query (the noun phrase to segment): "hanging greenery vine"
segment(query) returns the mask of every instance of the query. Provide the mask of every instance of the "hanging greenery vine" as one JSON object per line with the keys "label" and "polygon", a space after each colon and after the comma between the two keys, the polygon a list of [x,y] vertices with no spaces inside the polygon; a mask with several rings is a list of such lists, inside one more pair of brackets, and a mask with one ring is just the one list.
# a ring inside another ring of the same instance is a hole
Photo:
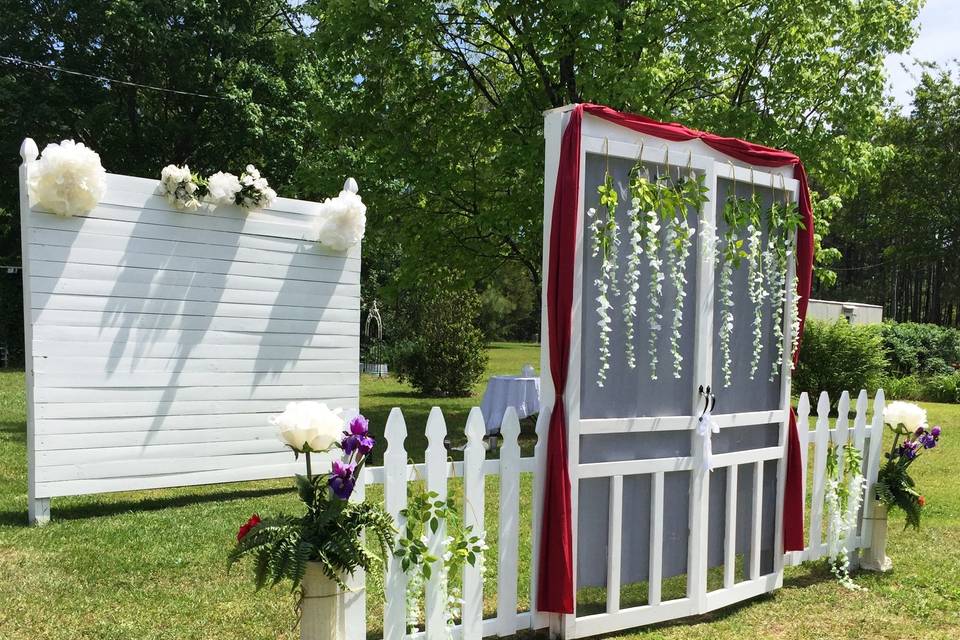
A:
{"label": "hanging greenery vine", "polygon": [[721,310],[721,318],[719,336],[722,372],[725,388],[732,384],[732,366],[731,343],[735,319],[733,311],[734,306],[732,289],[733,285],[732,277],[734,270],[739,268],[743,260],[747,255],[743,247],[744,241],[739,236],[741,230],[745,227],[748,214],[744,205],[744,201],[735,194],[736,182],[726,200],[723,211],[723,217],[726,224],[722,249],[719,256],[720,262],[719,294]]}
{"label": "hanging greenery vine", "polygon": [[686,295],[687,283],[685,271],[695,230],[688,223],[688,209],[693,208],[699,218],[703,204],[707,199],[704,178],[688,167],[686,176],[675,185],[667,199],[670,215],[667,237],[668,256],[670,260],[669,269],[670,277],[675,293],[672,315],[670,342],[671,353],[673,360],[673,374],[676,379],[681,378],[683,357],[680,348],[680,342],[683,319],[683,308]]}
{"label": "hanging greenery vine", "polygon": [[629,252],[625,276],[625,302],[622,309],[625,327],[626,353],[627,364],[633,370],[636,366],[636,352],[634,344],[638,297],[640,286],[640,275],[643,247],[646,211],[655,205],[654,185],[650,182],[648,170],[639,161],[632,171],[632,178],[630,184],[631,206],[628,211],[629,225],[628,231],[629,243]]}
{"label": "hanging greenery vine", "polygon": [[609,299],[610,295],[619,295],[616,282],[617,250],[620,242],[618,227],[615,216],[619,198],[613,180],[608,168],[605,175],[604,183],[597,188],[600,198],[600,205],[606,209],[606,216],[599,215],[593,207],[587,212],[590,218],[593,241],[593,256],[601,256],[601,272],[594,282],[598,292],[596,300],[597,304],[598,322],[600,329],[600,343],[599,350],[600,362],[597,377],[597,385],[602,388],[609,368],[611,321],[610,310],[612,306]]}
{"label": "hanging greenery vine", "polygon": [[843,586],[852,590],[862,589],[851,580],[849,573],[849,560],[847,548],[850,535],[855,533],[858,515],[862,501],[866,483],[862,474],[862,453],[849,441],[842,449],[831,443],[827,453],[826,468],[827,481],[824,502],[827,524],[827,556],[830,563],[831,571]]}
{"label": "hanging greenery vine", "polygon": [[770,209],[768,223],[768,252],[769,258],[767,262],[768,288],[772,303],[772,326],[776,346],[770,372],[769,381],[773,382],[780,373],[783,359],[783,351],[780,346],[783,340],[783,316],[787,295],[786,285],[789,262],[793,254],[792,245],[793,234],[801,224],[799,214],[796,205],[789,202],[786,190],[783,190],[783,203],[778,204],[775,200]]}
{"label": "hanging greenery vine", "polygon": [[662,260],[660,256],[660,242],[659,233],[662,227],[660,223],[664,206],[664,195],[669,189],[666,183],[667,178],[658,175],[654,186],[655,200],[654,205],[646,214],[646,227],[644,232],[649,269],[648,300],[648,325],[649,329],[648,348],[650,372],[651,380],[657,380],[657,367],[658,363],[657,350],[658,335],[661,328],[662,315],[660,301],[662,294],[662,284],[665,277],[662,271]]}
{"label": "hanging greenery vine", "polygon": [[752,322],[753,334],[753,339],[749,378],[754,381],[763,349],[763,325],[764,303],[768,296],[765,286],[765,255],[762,239],[761,219],[762,215],[761,201],[755,191],[747,202],[748,218],[749,223],[747,228],[748,244],[748,294],[754,313]]}

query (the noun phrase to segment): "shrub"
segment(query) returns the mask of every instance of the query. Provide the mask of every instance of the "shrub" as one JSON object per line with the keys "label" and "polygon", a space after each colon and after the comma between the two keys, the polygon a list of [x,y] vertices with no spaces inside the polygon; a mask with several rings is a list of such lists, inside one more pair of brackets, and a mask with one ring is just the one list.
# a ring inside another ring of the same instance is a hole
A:
{"label": "shrub", "polygon": [[951,373],[931,377],[925,381],[921,400],[936,402],[951,403],[956,403],[960,402],[960,373]]}
{"label": "shrub", "polygon": [[814,396],[824,390],[828,392],[833,402],[838,401],[843,389],[855,394],[861,387],[873,391],[880,384],[887,363],[878,327],[874,325],[853,325],[842,319],[832,323],[810,320],[806,321],[799,362],[794,375],[794,392],[799,393],[805,391]]}
{"label": "shrub", "polygon": [[914,376],[905,376],[901,378],[887,376],[880,382],[879,386],[884,389],[886,400],[921,400],[924,392],[921,380]]}
{"label": "shrub", "polygon": [[896,376],[917,375],[926,376],[953,373],[955,366],[960,360],[960,333],[957,329],[930,324],[886,322],[882,325],[881,332],[884,346],[889,358],[889,373]]}
{"label": "shrub", "polygon": [[441,276],[433,279],[415,292],[406,305],[401,338],[388,349],[388,361],[400,380],[407,380],[420,393],[431,396],[467,396],[485,371],[487,359],[483,334],[475,325],[480,306],[479,296],[474,290],[450,288],[451,281]]}

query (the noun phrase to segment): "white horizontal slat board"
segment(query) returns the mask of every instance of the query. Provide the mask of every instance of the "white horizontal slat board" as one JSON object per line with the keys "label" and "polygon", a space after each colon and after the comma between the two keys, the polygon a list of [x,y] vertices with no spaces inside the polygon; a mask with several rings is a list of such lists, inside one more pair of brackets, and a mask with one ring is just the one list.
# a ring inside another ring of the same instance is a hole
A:
{"label": "white horizontal slat board", "polygon": [[122,265],[128,268],[155,269],[165,269],[177,271],[282,278],[289,280],[297,280],[359,284],[359,271],[322,267],[297,266],[246,262],[231,260],[143,253],[131,254],[124,251],[99,248],[84,248],[60,246],[33,245],[32,254],[37,263],[99,265],[111,266]]}
{"label": "white horizontal slat board", "polygon": [[263,333],[287,333],[299,335],[310,335],[314,333],[344,335],[353,335],[359,333],[359,325],[351,310],[337,310],[343,313],[339,320],[293,320],[266,318],[219,318],[194,315],[144,314],[128,311],[117,312],[53,311],[44,313],[34,326],[69,327],[85,327],[127,329],[135,329],[141,331],[190,330],[210,331],[214,330]]}
{"label": "white horizontal slat board", "polygon": [[[317,400],[353,411],[359,407],[360,246],[339,253],[315,243],[315,223],[322,210],[318,203],[279,198],[269,210],[246,212],[232,206],[203,206],[196,212],[173,211],[158,190],[158,180],[107,174],[107,191],[98,206],[86,215],[64,218],[51,215],[25,198],[21,210],[29,343],[27,350],[32,381],[30,478],[34,498],[288,476],[302,467],[281,444],[269,419],[293,400]],[[33,158],[25,157],[23,181],[29,174]]]}
{"label": "white horizontal slat board", "polygon": [[[50,379],[48,386],[70,386],[59,381],[72,379],[77,373],[83,373],[87,380],[109,379],[113,376],[127,376],[136,371],[139,379],[148,374],[157,373],[176,373],[181,376],[191,373],[206,373],[255,375],[261,373],[272,374],[268,376],[256,376],[258,383],[262,384],[280,374],[339,372],[351,372],[355,369],[357,352],[354,348],[316,350],[328,357],[320,359],[303,359],[292,361],[281,359],[247,358],[194,358],[184,361],[168,358],[141,357],[135,358],[128,356],[118,358],[106,357],[49,357],[38,359],[35,363],[34,372],[38,375],[42,373],[57,376]],[[93,376],[92,371],[99,371],[100,379]]]}
{"label": "white horizontal slat board", "polygon": [[341,269],[345,271],[360,271],[360,260],[349,256],[332,255],[303,248],[303,243],[295,243],[285,250],[281,247],[265,246],[256,242],[255,236],[241,242],[238,237],[238,246],[223,246],[207,244],[197,240],[169,240],[161,238],[146,238],[128,237],[90,233],[80,236],[73,232],[57,229],[31,228],[29,232],[29,250],[34,250],[37,246],[52,247],[68,247],[72,249],[89,249],[108,250],[147,255],[158,255],[179,258],[209,258],[236,262],[330,269]]}
{"label": "white horizontal slat board", "polygon": [[[355,310],[318,307],[302,307],[282,305],[264,305],[233,303],[154,299],[139,301],[136,313],[143,316],[160,315],[191,315],[221,319],[230,318],[268,318],[276,320],[303,320],[354,321],[359,315]],[[80,295],[38,294],[37,304],[41,306],[32,309],[31,317],[34,323],[56,324],[46,320],[51,317],[57,318],[60,311],[73,313],[94,312],[108,315],[112,318],[123,313],[132,313],[129,307],[124,311],[120,304],[129,305],[128,300],[120,298],[90,297]]]}

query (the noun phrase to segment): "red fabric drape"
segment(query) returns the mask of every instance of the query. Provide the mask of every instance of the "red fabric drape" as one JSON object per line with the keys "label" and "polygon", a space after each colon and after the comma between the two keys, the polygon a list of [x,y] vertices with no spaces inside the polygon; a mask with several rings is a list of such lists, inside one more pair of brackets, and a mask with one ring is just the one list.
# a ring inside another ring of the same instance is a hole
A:
{"label": "red fabric drape", "polygon": [[[579,104],[572,110],[562,139],[550,234],[550,257],[547,276],[547,313],[551,376],[557,396],[549,420],[545,488],[540,545],[537,609],[544,612],[573,613],[573,573],[572,520],[564,406],[564,394],[568,371],[573,299],[573,266],[579,211],[580,138],[583,113],[592,115],[638,132],[671,141],[700,140],[720,152],[749,164],[771,167],[791,165],[800,184],[799,211],[805,225],[797,240],[797,271],[801,335],[811,289],[814,245],[812,208],[805,169],[799,158],[792,153],[687,128],[677,123],[665,123],[638,115],[622,113],[601,105]],[[791,412],[789,429],[783,528],[784,550],[803,549],[803,509],[801,457],[795,416]]]}

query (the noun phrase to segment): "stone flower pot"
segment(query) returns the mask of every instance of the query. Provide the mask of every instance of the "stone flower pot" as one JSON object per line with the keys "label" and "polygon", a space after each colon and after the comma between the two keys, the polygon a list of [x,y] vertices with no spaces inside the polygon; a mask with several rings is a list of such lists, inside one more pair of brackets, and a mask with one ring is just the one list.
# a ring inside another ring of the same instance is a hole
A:
{"label": "stone flower pot", "polygon": [[892,570],[892,560],[886,555],[887,535],[887,528],[888,507],[880,501],[875,501],[873,506],[871,539],[869,548],[865,549],[860,564],[861,569],[869,571],[886,572]]}
{"label": "stone flower pot", "polygon": [[346,636],[345,627],[345,593],[336,583],[325,574],[319,562],[309,562],[302,583],[302,592],[300,635],[301,640],[344,640]]}

